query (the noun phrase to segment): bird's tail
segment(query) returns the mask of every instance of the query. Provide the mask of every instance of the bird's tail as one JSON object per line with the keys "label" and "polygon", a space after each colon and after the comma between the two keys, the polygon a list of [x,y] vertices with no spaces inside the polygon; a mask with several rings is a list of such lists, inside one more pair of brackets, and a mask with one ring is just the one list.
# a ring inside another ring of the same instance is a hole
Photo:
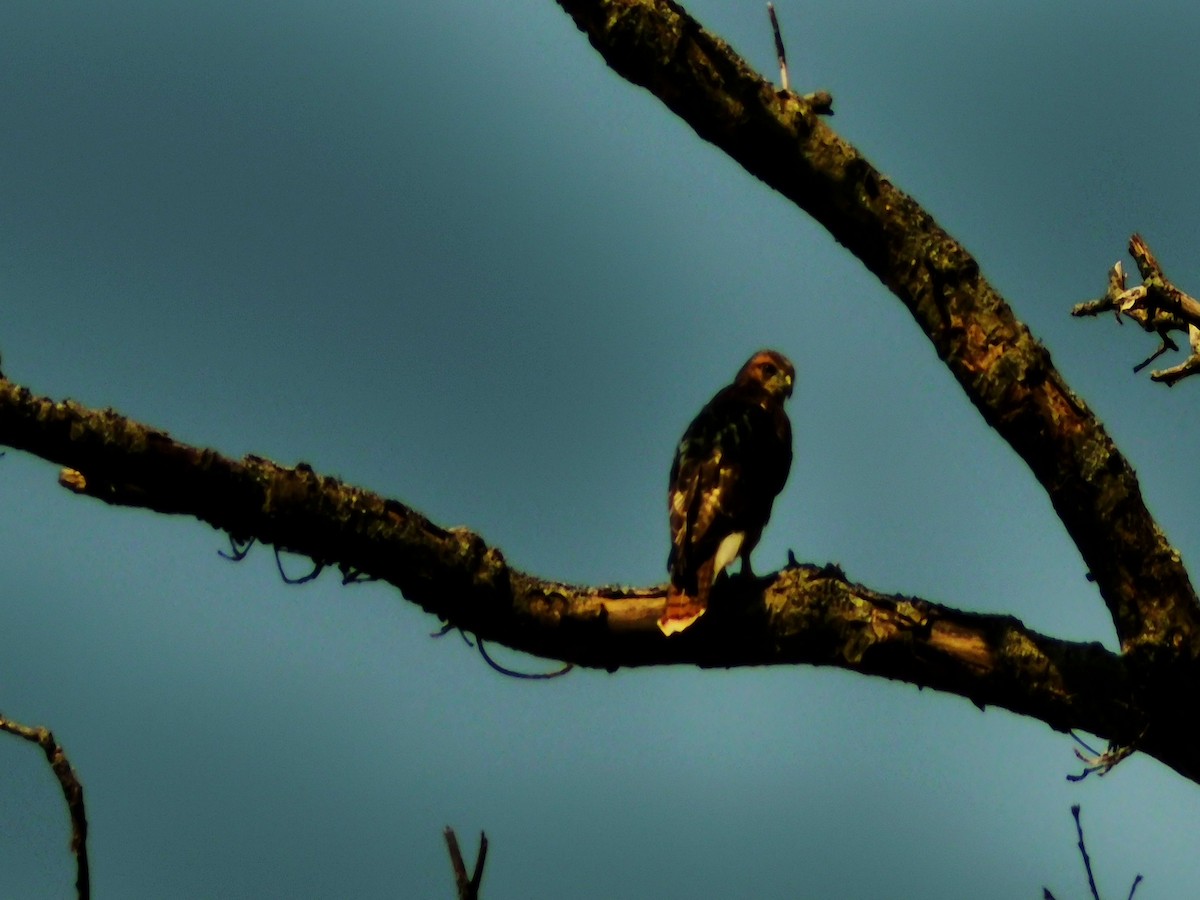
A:
{"label": "bird's tail", "polygon": [[666,605],[663,615],[658,621],[659,628],[667,636],[680,632],[692,625],[708,608],[710,595],[716,572],[714,559],[710,559],[701,565],[696,575],[696,595],[690,595],[683,589],[674,584],[675,578],[674,574],[668,587]]}
{"label": "bird's tail", "polygon": [[658,621],[658,626],[663,633],[668,636],[684,630],[696,621],[706,611],[707,605],[701,598],[688,595],[674,585],[668,587],[665,611]]}

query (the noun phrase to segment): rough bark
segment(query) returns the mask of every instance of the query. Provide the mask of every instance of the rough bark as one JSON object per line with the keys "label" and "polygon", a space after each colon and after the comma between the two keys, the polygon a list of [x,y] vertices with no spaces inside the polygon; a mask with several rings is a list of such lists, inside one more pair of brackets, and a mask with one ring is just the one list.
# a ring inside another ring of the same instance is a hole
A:
{"label": "rough bark", "polygon": [[665,585],[643,588],[573,586],[539,578],[510,567],[500,552],[471,531],[443,529],[404,504],[315,473],[307,464],[285,467],[254,455],[238,461],[185,443],[114,413],[43,398],[8,382],[0,382],[0,442],[68,467],[59,478],[66,488],[113,504],[195,516],[242,542],[252,539],[310,557],[319,565],[339,568],[346,576],[372,576],[397,586],[406,597],[453,626],[522,651],[596,668],[677,664],[717,667],[808,664],[829,665],[933,688],[1038,719],[1059,730],[1081,729],[1123,744],[1139,738],[1139,747],[1186,775],[1200,780],[1200,747],[1178,736],[1147,729],[1150,708],[1128,659],[1096,644],[1064,641],[1036,633],[1012,617],[964,612],[915,597],[884,594],[850,582],[838,568],[798,565],[758,580],[729,579],[718,583],[709,615],[685,634],[665,639],[656,625],[665,603]]}

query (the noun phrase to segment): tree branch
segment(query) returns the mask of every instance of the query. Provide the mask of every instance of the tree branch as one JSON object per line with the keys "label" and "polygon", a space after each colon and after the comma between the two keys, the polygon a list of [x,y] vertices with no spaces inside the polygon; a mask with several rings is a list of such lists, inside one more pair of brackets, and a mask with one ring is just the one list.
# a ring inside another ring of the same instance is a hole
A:
{"label": "tree branch", "polygon": [[1130,239],[1129,252],[1134,257],[1144,282],[1126,290],[1125,274],[1119,261],[1110,269],[1108,290],[1103,298],[1076,304],[1070,312],[1075,317],[1095,316],[1112,311],[1119,324],[1125,315],[1141,326],[1143,330],[1159,334],[1160,347],[1132,370],[1138,373],[1166,351],[1178,351],[1178,346],[1170,337],[1170,332],[1179,331],[1189,335],[1190,355],[1182,364],[1150,374],[1152,380],[1171,386],[1183,378],[1200,371],[1200,302],[1178,288],[1165,276],[1160,265],[1141,236],[1135,233]]}
{"label": "tree branch", "polygon": [[705,139],[720,147],[743,167],[808,212],[902,300],[986,421],[1009,442],[1037,477],[1083,557],[1109,609],[1123,647],[1154,656],[1183,653],[1192,659],[1200,658],[1200,604],[1176,550],[1170,546],[1144,505],[1136,476],[1095,416],[1069,389],[1045,350],[981,274],[977,262],[912,199],[894,186],[853,147],[829,128],[804,97],[778,93],[722,40],[706,31],[672,0],[557,0],[616,73],[652,92]]}
{"label": "tree branch", "polygon": [[76,882],[76,893],[79,900],[87,900],[90,896],[90,872],[87,848],[87,835],[88,827],[82,786],[62,747],[48,728],[25,726],[0,715],[0,730],[15,735],[40,747],[61,787],[67,806],[72,826],[71,849],[76,858],[77,873]]}
{"label": "tree branch", "polygon": [[448,826],[443,830],[455,877],[456,889],[459,900],[478,900],[480,886],[488,848],[488,842],[485,832],[480,833],[480,845],[473,873],[468,877],[465,863],[454,830]]}
{"label": "tree branch", "polygon": [[665,586],[639,588],[571,586],[511,569],[500,552],[466,529],[444,530],[404,504],[320,475],[304,464],[289,469],[253,455],[238,461],[185,444],[110,411],[93,411],[72,402],[57,403],[0,381],[0,442],[70,467],[60,481],[71,490],[113,504],[195,516],[244,542],[252,539],[313,558],[314,562],[387,580],[412,601],[456,627],[527,653],[597,668],[683,663],[706,667],[802,664],[829,665],[958,694],[979,706],[994,705],[1041,720],[1059,731],[1078,729],[1136,747],[1200,781],[1200,746],[1181,732],[1157,725],[1143,672],[1097,644],[1064,641],[1038,634],[1011,617],[964,612],[917,598],[884,594],[851,582],[836,568],[798,565],[759,580],[725,579],[718,583],[709,615],[686,633],[667,641],[656,626],[665,604]]}

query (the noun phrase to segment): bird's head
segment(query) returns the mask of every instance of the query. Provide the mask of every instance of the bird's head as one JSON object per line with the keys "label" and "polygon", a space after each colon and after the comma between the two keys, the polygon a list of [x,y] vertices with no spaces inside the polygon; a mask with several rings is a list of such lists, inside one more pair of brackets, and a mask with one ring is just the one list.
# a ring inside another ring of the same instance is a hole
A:
{"label": "bird's head", "polygon": [[777,351],[769,350],[761,350],[752,356],[743,366],[735,380],[735,384],[747,387],[752,387],[781,402],[792,395],[795,376],[794,366],[790,360]]}

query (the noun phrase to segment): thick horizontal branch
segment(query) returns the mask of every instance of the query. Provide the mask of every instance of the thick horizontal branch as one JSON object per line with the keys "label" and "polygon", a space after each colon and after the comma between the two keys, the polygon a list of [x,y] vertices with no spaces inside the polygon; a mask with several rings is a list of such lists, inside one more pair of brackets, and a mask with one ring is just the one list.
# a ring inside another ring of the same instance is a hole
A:
{"label": "thick horizontal branch", "polygon": [[1123,647],[1200,657],[1200,604],[1177,552],[1170,546],[1145,507],[1136,476],[1095,416],[1070,390],[1042,347],[983,276],[976,261],[916,202],[893,185],[851,145],[833,132],[804,98],[774,89],[724,42],[706,31],[672,0],[558,0],[615,72],[652,92],[705,139],[717,145],[750,172],[807,211],[902,300],[986,421],[1004,437],[1035,473],[1087,564],[1108,606]]}
{"label": "thick horizontal branch", "polygon": [[930,687],[1038,719],[1059,730],[1077,728],[1120,742],[1145,734],[1140,747],[1190,777],[1200,777],[1200,745],[1147,728],[1147,708],[1141,678],[1131,675],[1126,659],[1093,644],[1072,643],[1036,634],[1011,617],[966,613],[916,598],[882,594],[852,583],[837,569],[797,566],[759,581],[719,581],[709,615],[684,634],[667,640],[656,626],[665,602],[665,588],[573,587],[511,569],[500,552],[469,531],[443,529],[403,504],[317,474],[304,464],[288,468],[255,456],[237,460],[184,444],[117,414],[44,399],[7,382],[0,382],[0,442],[71,468],[63,483],[72,490],[114,504],[194,516],[242,541],[253,539],[308,556],[317,562],[388,581],[412,601],[456,627],[524,652],[603,669],[676,663],[712,667],[796,664],[828,665]]}

